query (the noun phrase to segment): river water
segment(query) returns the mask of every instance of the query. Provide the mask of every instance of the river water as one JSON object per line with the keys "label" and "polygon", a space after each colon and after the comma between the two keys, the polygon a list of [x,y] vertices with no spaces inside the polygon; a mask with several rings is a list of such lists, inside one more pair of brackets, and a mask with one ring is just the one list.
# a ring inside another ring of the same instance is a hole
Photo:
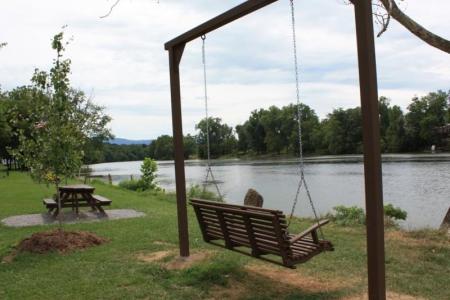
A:
{"label": "river water", "polygon": [[[442,154],[431,154],[429,155],[383,155],[383,191],[385,204],[390,203],[407,211],[408,215],[406,222],[401,220],[400,224],[404,229],[438,228],[450,206],[450,155]],[[297,163],[294,159],[276,160],[234,160],[213,160],[213,171],[227,202],[241,204],[248,188],[254,188],[264,196],[264,207],[283,210],[288,215],[291,209],[299,180]],[[333,207],[339,205],[364,207],[364,181],[362,156],[327,156],[307,158],[305,165],[305,176],[317,211],[322,215],[333,211]],[[140,161],[91,165],[94,175],[111,175],[115,183],[131,176],[139,177]],[[186,161],[186,176],[187,186],[203,183],[206,172],[205,161]],[[167,190],[175,190],[174,166],[172,161],[158,161],[158,180],[160,185]],[[294,215],[308,217],[314,216],[303,189]]]}

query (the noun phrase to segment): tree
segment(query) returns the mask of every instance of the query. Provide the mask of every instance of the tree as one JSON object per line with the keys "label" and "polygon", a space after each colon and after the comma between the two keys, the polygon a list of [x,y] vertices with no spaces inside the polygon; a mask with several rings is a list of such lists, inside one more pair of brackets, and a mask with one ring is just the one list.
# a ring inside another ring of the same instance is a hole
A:
{"label": "tree", "polygon": [[450,92],[436,91],[438,92],[432,92],[425,96],[420,98],[416,97],[412,98],[412,102],[408,107],[409,112],[406,115],[406,123],[405,127],[407,139],[408,148],[414,151],[421,150],[429,147],[434,144],[440,144],[440,138],[435,129],[437,127],[444,126],[448,121],[448,112],[449,106],[448,99]]}
{"label": "tree", "polygon": [[[311,153],[316,151],[315,138],[319,125],[319,119],[314,110],[311,109],[308,105],[300,104],[301,121],[302,137],[302,148],[304,153]],[[282,132],[289,138],[288,143],[288,151],[291,153],[299,153],[299,143],[298,118],[297,105],[291,104],[282,108],[283,116],[283,127]]]}
{"label": "tree", "polygon": [[[388,28],[391,16],[410,32],[423,41],[428,44],[447,53],[450,53],[450,41],[428,30],[407,15],[400,9],[395,0],[378,0],[375,4],[374,18],[381,24],[381,28],[378,34],[378,37],[382,35]],[[348,0],[353,3],[358,0]]]}
{"label": "tree", "polygon": [[145,158],[141,166],[141,177],[140,181],[142,182],[142,186],[143,190],[156,190],[159,188],[158,187],[155,181],[157,177],[157,165],[156,161],[155,161],[150,158]]}
{"label": "tree", "polygon": [[150,156],[158,160],[170,160],[174,159],[173,143],[173,139],[171,136],[167,135],[161,135],[155,140],[150,144],[149,148]]}
{"label": "tree", "polygon": [[[233,128],[226,124],[222,124],[222,120],[219,118],[214,118],[210,117],[208,120],[209,126],[209,130],[210,152],[212,158],[216,158],[223,155],[231,154],[236,148],[237,142],[233,132]],[[195,127],[199,132],[197,136],[197,140],[199,156],[201,158],[207,158],[207,129],[206,118],[200,121]]]}
{"label": "tree", "polygon": [[10,157],[9,153],[7,149],[11,143],[12,139],[12,130],[8,123],[7,116],[7,111],[8,109],[7,104],[7,99],[5,94],[3,94],[0,90],[0,164],[2,159],[10,159]]}
{"label": "tree", "polygon": [[394,106],[388,110],[388,120],[389,124],[384,135],[385,147],[384,151],[394,153],[403,151],[405,142],[405,133],[404,122],[405,124],[403,112],[399,106]]}
{"label": "tree", "polygon": [[361,111],[359,107],[345,110],[341,109],[336,109],[330,114],[328,114],[327,119],[324,120],[322,126],[323,126],[325,143],[327,146],[328,153],[333,154],[343,154],[362,153],[362,122]]}
{"label": "tree", "polygon": [[262,154],[267,152],[267,146],[265,141],[266,137],[266,133],[264,127],[262,123],[262,117],[264,113],[264,109],[259,109],[261,110],[256,110],[252,111],[248,121],[245,122],[243,126],[246,131],[246,135],[248,139],[248,144],[249,148],[256,152],[258,154]]}
{"label": "tree", "polygon": [[184,157],[185,159],[189,159],[191,156],[196,155],[198,151],[198,147],[197,145],[195,136],[189,134],[185,136],[184,137]]}
{"label": "tree", "polygon": [[265,136],[264,142],[265,142],[268,152],[280,154],[281,151],[287,148],[288,144],[289,138],[291,131],[287,132],[282,132],[283,126],[283,118],[281,110],[275,106],[271,106],[268,110],[264,110],[261,119],[261,123],[264,128]]}
{"label": "tree", "polygon": [[[14,153],[30,170],[34,178],[55,184],[57,190],[62,178],[66,179],[74,176],[82,165],[84,145],[89,138],[97,136],[110,136],[109,130],[105,127],[111,118],[103,114],[102,108],[91,103],[82,92],[71,89],[69,77],[71,60],[62,58],[67,43],[63,41],[65,35],[61,32],[54,36],[51,47],[57,52],[50,73],[36,69],[32,79],[33,87],[30,91],[32,96],[30,119],[26,121],[28,126],[19,129],[19,147]],[[57,193],[59,207],[60,205],[59,193]]]}

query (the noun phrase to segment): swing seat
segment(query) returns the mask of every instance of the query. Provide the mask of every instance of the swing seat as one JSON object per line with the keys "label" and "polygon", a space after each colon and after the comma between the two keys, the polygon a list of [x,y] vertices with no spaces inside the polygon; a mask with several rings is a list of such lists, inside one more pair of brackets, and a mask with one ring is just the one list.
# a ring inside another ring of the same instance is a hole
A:
{"label": "swing seat", "polygon": [[[322,220],[301,233],[296,235],[288,234],[286,218],[281,211],[209,201],[201,199],[190,199],[190,203],[194,208],[203,237],[204,241],[219,246],[289,268],[295,268],[296,264],[303,263],[324,251],[334,251],[333,246],[330,241],[318,239],[317,229],[326,224],[330,220]],[[281,261],[273,259],[273,255],[281,257]]]}

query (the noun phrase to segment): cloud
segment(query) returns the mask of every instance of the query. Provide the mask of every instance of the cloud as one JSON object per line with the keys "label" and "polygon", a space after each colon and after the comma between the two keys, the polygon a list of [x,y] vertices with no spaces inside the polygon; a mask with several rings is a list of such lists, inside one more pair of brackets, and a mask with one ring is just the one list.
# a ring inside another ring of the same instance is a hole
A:
{"label": "cloud", "polygon": [[[72,61],[72,85],[94,95],[94,101],[105,106],[108,113],[113,116],[112,129],[117,136],[131,138],[154,138],[161,134],[172,134],[171,120],[168,63],[167,53],[163,47],[164,43],[187,30],[240,3],[242,1],[178,0],[147,0],[121,1],[108,18],[98,18],[108,11],[111,1],[56,1],[48,0],[34,1],[19,0],[3,2],[0,12],[1,40],[9,43],[0,53],[0,83],[5,90],[29,83],[34,68],[48,69],[55,55],[50,47],[50,39],[65,24],[69,25],[66,34],[75,38],[66,52]],[[289,1],[279,1],[263,9],[207,35],[208,77],[211,113],[233,126],[244,121],[252,110],[273,105],[286,105],[295,100]],[[296,1],[296,15],[302,100],[323,117],[334,108],[359,106],[359,94],[354,17],[352,6],[345,5],[339,0],[318,0],[314,1]],[[381,38],[376,39],[379,94],[392,98],[392,103],[405,109],[412,96],[439,89],[449,89],[450,67],[450,56],[423,43],[393,20],[389,29]],[[203,117],[201,46],[200,39],[187,44],[181,65],[183,120],[185,132],[193,132],[195,124]],[[450,29],[447,13],[450,9],[450,2],[444,0],[410,1],[405,10],[421,24],[445,37],[450,37]]]}

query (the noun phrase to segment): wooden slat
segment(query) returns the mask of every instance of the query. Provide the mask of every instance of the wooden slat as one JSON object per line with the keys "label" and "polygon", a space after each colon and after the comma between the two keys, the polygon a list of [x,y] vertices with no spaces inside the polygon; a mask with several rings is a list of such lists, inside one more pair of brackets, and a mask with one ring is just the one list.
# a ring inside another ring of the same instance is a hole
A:
{"label": "wooden slat", "polygon": [[251,223],[249,217],[245,216],[244,219],[245,225],[250,243],[252,250],[252,255],[257,256],[259,256],[261,251],[259,250],[256,239],[255,240],[255,235],[252,229]]}
{"label": "wooden slat", "polygon": [[217,211],[217,215],[220,223],[220,227],[221,227],[225,242],[226,247],[230,249],[233,248],[233,244],[230,239],[229,233],[223,216],[223,212],[221,211]]}
{"label": "wooden slat", "polygon": [[204,204],[213,205],[217,207],[227,207],[234,208],[242,210],[251,211],[258,211],[272,214],[276,214],[283,215],[283,212],[279,210],[276,210],[264,208],[260,208],[252,206],[246,206],[221,202],[212,201],[208,200],[192,198],[189,202],[197,204],[199,205]]}

